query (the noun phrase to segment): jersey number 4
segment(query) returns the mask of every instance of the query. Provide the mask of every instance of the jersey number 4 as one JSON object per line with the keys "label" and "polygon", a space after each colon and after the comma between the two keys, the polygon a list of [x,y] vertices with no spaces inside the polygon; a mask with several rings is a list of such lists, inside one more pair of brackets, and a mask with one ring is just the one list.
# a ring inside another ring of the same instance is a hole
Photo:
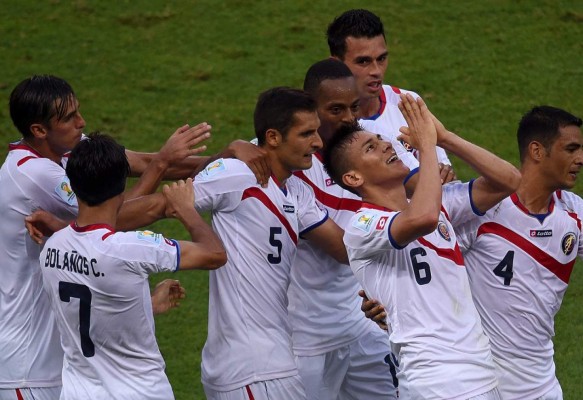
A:
{"label": "jersey number 4", "polygon": [[508,251],[504,257],[500,262],[493,270],[494,274],[499,277],[504,278],[504,282],[503,282],[505,286],[509,286],[511,281],[513,277],[513,267],[514,251]]}
{"label": "jersey number 4", "polygon": [[64,302],[70,302],[72,298],[79,298],[79,327],[81,342],[81,347],[84,357],[93,357],[95,353],[95,347],[89,335],[92,294],[88,287],[84,285],[60,281],[59,284],[59,292],[60,300]]}

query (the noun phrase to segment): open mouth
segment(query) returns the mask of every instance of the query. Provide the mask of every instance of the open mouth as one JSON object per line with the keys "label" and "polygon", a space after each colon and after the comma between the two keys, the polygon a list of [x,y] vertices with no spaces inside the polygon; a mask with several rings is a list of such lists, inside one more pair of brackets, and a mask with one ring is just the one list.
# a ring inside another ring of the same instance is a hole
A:
{"label": "open mouth", "polygon": [[371,89],[374,90],[378,90],[382,85],[382,81],[378,80],[380,81],[375,81],[369,82],[367,86]]}
{"label": "open mouth", "polygon": [[394,154],[388,159],[387,159],[386,163],[389,164],[390,164],[395,161],[399,160],[398,156],[395,154]]}

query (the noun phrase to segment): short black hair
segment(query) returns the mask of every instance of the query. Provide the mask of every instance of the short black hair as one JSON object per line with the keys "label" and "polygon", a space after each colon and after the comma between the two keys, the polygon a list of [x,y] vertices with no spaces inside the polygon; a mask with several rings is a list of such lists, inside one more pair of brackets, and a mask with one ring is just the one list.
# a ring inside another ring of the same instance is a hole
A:
{"label": "short black hair", "polygon": [[307,93],[301,90],[287,87],[275,87],[260,94],[254,112],[254,126],[259,145],[265,145],[266,133],[268,129],[277,129],[285,139],[289,129],[294,123],[294,117],[297,112],[316,112],[317,105],[314,99]]}
{"label": "short black hair", "polygon": [[373,38],[381,35],[385,38],[383,23],[379,17],[370,11],[362,9],[353,9],[345,12],[334,19],[327,29],[327,38],[330,54],[343,60],[347,50],[346,41],[347,37],[362,38]]}
{"label": "short black hair", "polygon": [[362,132],[363,128],[356,121],[352,123],[343,125],[336,131],[327,144],[324,150],[323,157],[323,161],[324,167],[331,179],[342,188],[360,196],[354,189],[344,184],[342,180],[343,175],[353,167],[345,156],[346,149],[354,139],[357,133]]}
{"label": "short black hair", "polygon": [[326,80],[334,80],[352,77],[354,76],[346,64],[336,59],[328,58],[329,59],[322,60],[312,65],[308,70],[306,74],[303,87],[305,91],[314,97],[316,97],[319,88],[322,82]]}
{"label": "short black hair", "polygon": [[77,197],[89,206],[96,206],[122,193],[125,189],[126,179],[130,172],[130,167],[126,156],[124,147],[119,144],[111,137],[97,132],[88,135],[85,139],[80,141],[71,152],[67,163],[66,170],[71,186]]}
{"label": "short black hair", "polygon": [[559,129],[568,126],[573,126],[582,127],[582,119],[564,110],[550,106],[543,105],[535,107],[525,114],[520,121],[517,134],[518,145],[521,163],[523,162],[528,150],[528,145],[533,141],[537,141],[541,143],[548,152],[560,134]]}
{"label": "short black hair", "polygon": [[12,91],[9,99],[10,115],[14,125],[20,132],[24,138],[28,138],[32,136],[30,129],[31,124],[39,123],[50,127],[50,120],[55,114],[58,120],[62,119],[65,115],[69,104],[75,100],[75,95],[71,86],[64,79],[49,75],[35,75],[20,82]]}

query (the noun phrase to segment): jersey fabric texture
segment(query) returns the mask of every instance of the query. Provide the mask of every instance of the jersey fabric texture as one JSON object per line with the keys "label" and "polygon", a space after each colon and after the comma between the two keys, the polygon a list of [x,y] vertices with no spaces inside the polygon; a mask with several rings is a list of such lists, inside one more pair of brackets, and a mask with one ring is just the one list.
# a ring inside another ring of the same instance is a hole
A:
{"label": "jersey fabric texture", "polygon": [[467,274],[453,227],[463,221],[477,216],[471,201],[472,182],[465,184],[450,184],[443,187],[442,211],[435,231],[401,247],[391,237],[390,226],[399,213],[365,203],[362,208],[351,220],[344,237],[353,271],[369,297],[378,299],[386,308],[391,344],[399,365],[400,392],[407,398],[422,399],[465,399],[485,393],[495,388],[497,383],[487,338],[484,334],[476,308],[473,303]]}
{"label": "jersey fabric texture", "polygon": [[175,271],[179,264],[179,251],[177,243],[151,231],[133,232],[114,232],[108,225],[91,225],[80,228],[74,224],[54,234],[46,243],[40,256],[44,285],[49,295],[61,336],[61,343],[65,353],[61,400],[87,398],[101,400],[117,398],[130,399],[166,400],[174,398],[169,382],[164,372],[165,365],[155,340],[154,323],[148,279],[149,274],[165,271]]}
{"label": "jersey fabric texture", "polygon": [[581,233],[581,218],[575,207],[583,202],[581,198],[569,192],[556,192],[551,199],[548,215],[540,216],[531,215],[515,193],[487,212],[485,216],[462,225],[459,231],[459,239],[463,248],[475,303],[481,316],[485,332],[489,336],[500,385],[500,390],[504,399],[536,399],[550,390],[557,384],[553,354],[554,318],[560,307],[577,256],[583,254],[583,239]]}
{"label": "jersey fabric texture", "polygon": [[209,291],[208,336],[202,354],[202,381],[205,386],[216,391],[231,391],[252,383],[297,375],[291,341],[291,331],[287,311],[287,291],[290,273],[300,233],[316,227],[327,219],[327,214],[317,206],[312,190],[297,178],[291,176],[282,188],[272,177],[266,189],[257,185],[255,176],[243,162],[232,159],[221,159],[212,163],[194,179],[195,207],[200,211],[212,211],[213,228],[222,240],[227,253],[228,260],[225,266],[210,273]]}
{"label": "jersey fabric texture", "polygon": [[[417,157],[418,157],[417,151],[406,143],[402,143],[396,138],[401,134],[399,128],[403,126],[407,126],[406,122],[398,107],[400,100],[399,94],[411,94],[415,99],[420,97],[417,93],[388,85],[383,85],[380,97],[381,106],[378,113],[371,117],[359,119],[359,122],[364,129],[370,132],[378,134],[390,140],[393,144],[399,158],[412,170],[418,167]],[[441,148],[437,147],[438,162],[449,165],[452,165],[445,151]]]}
{"label": "jersey fabric texture", "polygon": [[47,295],[43,289],[39,258],[41,246],[33,242],[25,229],[24,218],[39,208],[50,212],[63,219],[73,219],[77,213],[77,203],[64,169],[67,157],[63,158],[61,165],[43,157],[30,147],[19,143],[10,144],[7,157],[0,170],[0,214],[4,217],[0,229],[2,237],[0,247],[0,328],[0,388],[60,387],[63,355],[59,342],[59,336]]}

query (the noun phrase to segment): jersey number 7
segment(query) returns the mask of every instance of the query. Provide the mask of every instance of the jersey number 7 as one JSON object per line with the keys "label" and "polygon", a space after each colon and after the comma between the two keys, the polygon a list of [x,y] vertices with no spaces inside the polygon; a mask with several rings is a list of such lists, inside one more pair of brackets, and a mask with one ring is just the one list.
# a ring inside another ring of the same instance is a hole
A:
{"label": "jersey number 7", "polygon": [[60,281],[59,284],[59,292],[60,300],[64,302],[70,302],[71,298],[79,298],[79,327],[81,342],[81,347],[83,355],[88,358],[94,356],[95,352],[95,347],[89,335],[92,294],[88,287],[84,285]]}

